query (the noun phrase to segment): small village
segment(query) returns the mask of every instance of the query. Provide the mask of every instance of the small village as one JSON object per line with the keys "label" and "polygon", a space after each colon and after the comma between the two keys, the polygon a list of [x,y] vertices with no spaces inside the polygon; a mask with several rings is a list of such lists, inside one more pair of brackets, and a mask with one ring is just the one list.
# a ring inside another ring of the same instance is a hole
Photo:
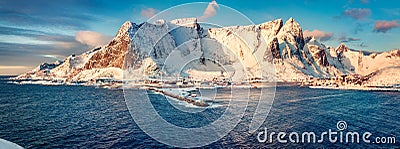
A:
{"label": "small village", "polygon": [[328,78],[318,78],[310,77],[303,80],[300,83],[301,86],[320,87],[341,88],[347,87],[366,88],[400,88],[400,84],[372,84],[368,82],[369,76],[370,75],[365,76],[357,75],[337,75],[339,76]]}

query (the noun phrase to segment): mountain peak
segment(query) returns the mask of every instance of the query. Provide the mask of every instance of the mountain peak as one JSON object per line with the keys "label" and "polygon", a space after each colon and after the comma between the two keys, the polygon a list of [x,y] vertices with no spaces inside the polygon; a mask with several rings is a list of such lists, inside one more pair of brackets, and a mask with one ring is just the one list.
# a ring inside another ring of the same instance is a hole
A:
{"label": "mountain peak", "polygon": [[164,19],[161,19],[154,21],[154,24],[158,25],[162,25],[165,24],[166,21]]}
{"label": "mountain peak", "polygon": [[132,26],[133,23],[130,21],[125,21],[122,26]]}
{"label": "mountain peak", "polygon": [[296,21],[296,20],[291,17],[285,22],[285,24],[289,24],[300,27],[299,23],[297,22]]}
{"label": "mountain peak", "polygon": [[261,28],[264,29],[268,30],[271,29],[272,31],[272,35],[275,36],[276,36],[282,27],[283,26],[283,22],[282,19],[276,19],[276,20],[265,22],[261,24],[260,25]]}
{"label": "mountain peak", "polygon": [[349,48],[345,45],[346,44],[342,42],[336,49],[336,53],[341,53],[349,51]]}
{"label": "mountain peak", "polygon": [[121,25],[120,30],[123,29],[128,29],[134,26],[136,26],[136,24],[130,21],[125,21],[127,22],[124,22],[122,26]]}
{"label": "mountain peak", "polygon": [[[198,79],[197,75],[207,79],[205,68],[206,63],[198,61],[190,65],[196,72],[182,71],[178,59],[206,57],[234,69],[227,70],[233,72],[232,78],[240,78],[243,74],[252,77],[260,77],[253,72],[260,72],[252,67],[260,61],[260,65],[275,63],[276,80],[289,81],[299,80],[309,76],[320,78],[337,76],[339,74],[358,74],[365,75],[385,67],[398,66],[400,54],[400,50],[382,53],[383,55],[375,58],[379,53],[367,56],[353,52],[343,43],[336,48],[327,47],[311,36],[304,39],[302,30],[299,24],[292,18],[283,22],[281,18],[257,25],[226,27],[222,28],[210,28],[203,31],[196,18],[184,18],[170,21],[158,20],[153,24],[148,22],[137,24],[127,21],[122,25],[117,34],[108,44],[85,53],[68,57],[62,62],[40,65],[37,69],[18,76],[17,79],[54,80],[58,82],[61,77],[65,83],[83,81],[91,85],[97,83],[99,79],[107,78],[123,83],[123,76],[130,76],[130,79],[137,79],[142,80],[152,76],[164,75],[172,77],[181,72],[188,72],[189,76]],[[237,70],[236,66],[242,64],[249,71],[234,74]],[[237,40],[232,33],[244,38]],[[173,60],[168,63],[163,63],[172,56]],[[229,47],[234,51],[228,52],[224,46]],[[253,56],[261,61],[252,60]],[[262,44],[262,40],[266,40],[267,44]],[[195,28],[187,27],[195,24]],[[264,79],[270,79],[269,74]],[[123,74],[128,70],[129,75]],[[161,67],[168,68],[162,71]],[[235,54],[239,54],[239,60]],[[210,66],[215,67],[211,62]]]}
{"label": "mountain peak", "polygon": [[316,38],[314,37],[316,36],[311,36],[310,38],[309,36],[309,41],[307,41],[311,43],[318,42]]}
{"label": "mountain peak", "polygon": [[283,26],[283,21],[280,17],[279,19],[277,19],[269,21],[262,23],[260,24],[271,24],[269,23],[282,24]]}
{"label": "mountain peak", "polygon": [[282,19],[277,19],[275,20],[274,20],[266,22],[259,24],[263,27],[271,28],[269,27],[273,26],[280,28],[279,29],[283,26],[283,22]]}
{"label": "mountain peak", "polygon": [[132,21],[127,21],[123,23],[123,24],[118,31],[116,35],[116,36],[120,36],[126,34],[126,33],[132,31],[130,30],[134,30],[132,29],[138,26],[136,24],[131,22]]}
{"label": "mountain peak", "polygon": [[298,24],[291,16],[285,23],[285,26],[290,26],[292,28],[300,28],[301,30],[300,24],[299,26],[299,22]]}
{"label": "mountain peak", "polygon": [[298,50],[302,49],[304,45],[303,31],[302,30],[301,26],[291,17],[290,19],[286,21],[281,30],[279,34],[280,34],[280,36],[281,40],[286,41],[292,44]]}
{"label": "mountain peak", "polygon": [[170,21],[170,23],[175,25],[182,26],[192,27],[197,25],[197,18],[181,18],[179,19],[175,19]]}
{"label": "mountain peak", "polygon": [[338,47],[339,48],[348,48],[345,43],[342,42]]}

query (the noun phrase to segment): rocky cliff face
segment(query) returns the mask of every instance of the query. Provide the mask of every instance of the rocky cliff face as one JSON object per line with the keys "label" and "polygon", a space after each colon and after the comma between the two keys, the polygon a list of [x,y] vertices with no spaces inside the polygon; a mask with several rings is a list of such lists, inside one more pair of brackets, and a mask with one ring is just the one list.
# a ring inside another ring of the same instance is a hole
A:
{"label": "rocky cliff face", "polygon": [[119,30],[114,38],[105,46],[101,49],[101,51],[95,53],[86,63],[84,67],[86,69],[101,68],[114,67],[123,69],[123,63],[124,65],[125,55],[127,50],[131,44],[131,39],[136,31],[138,27],[137,25],[133,23],[128,21],[123,24]]}
{"label": "rocky cliff face", "polygon": [[283,58],[288,57],[286,58],[290,58],[293,56],[300,58],[302,58],[298,56],[302,55],[300,53],[304,46],[304,41],[302,29],[298,23],[292,18],[286,21],[286,22],[279,32],[277,36],[280,43],[285,45],[284,46],[282,53],[281,52]]}
{"label": "rocky cliff face", "polygon": [[[102,78],[108,78],[122,80],[122,69],[128,70],[138,76],[149,75],[173,75],[182,69],[181,59],[192,59],[196,62],[190,65],[200,65],[193,68],[199,69],[191,72],[201,72],[204,65],[212,65],[205,60],[209,60],[216,64],[226,66],[232,75],[245,75],[256,78],[263,77],[268,80],[272,76],[263,76],[257,75],[269,73],[269,69],[260,69],[270,64],[274,64],[277,79],[283,81],[298,81],[307,77],[331,77],[342,74],[355,74],[366,75],[378,71],[383,68],[396,66],[400,66],[400,50],[380,53],[363,52],[350,49],[343,43],[336,48],[326,46],[312,38],[304,38],[301,26],[292,17],[284,23],[280,19],[255,25],[205,29],[198,24],[196,18],[186,18],[169,21],[161,20],[151,23],[145,22],[138,25],[128,21],[123,24],[113,39],[106,45],[76,56],[67,57],[64,61],[51,64],[42,65],[33,71],[20,75],[17,79],[53,79],[71,81],[88,80],[89,75],[91,79]],[[238,68],[239,63],[244,68]]]}

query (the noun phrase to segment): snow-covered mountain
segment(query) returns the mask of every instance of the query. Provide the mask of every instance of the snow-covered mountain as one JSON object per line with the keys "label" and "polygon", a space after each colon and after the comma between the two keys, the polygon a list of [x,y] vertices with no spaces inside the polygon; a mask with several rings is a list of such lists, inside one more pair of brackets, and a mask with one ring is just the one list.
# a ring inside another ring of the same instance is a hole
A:
{"label": "snow-covered mountain", "polygon": [[82,54],[69,56],[62,61],[42,64],[32,71],[20,75],[15,79],[54,80],[68,82],[80,81],[87,82],[94,82],[99,79],[108,79],[122,81],[125,74],[125,79],[145,79],[149,77],[175,77],[181,75],[186,75],[200,80],[209,79],[224,73],[235,81],[242,81],[246,79],[255,78],[272,81],[276,79],[280,81],[299,81],[308,77],[327,78],[345,74],[356,74],[364,76],[370,76],[372,82],[380,82],[400,84],[400,79],[385,80],[387,75],[393,75],[393,71],[397,72],[400,65],[400,50],[378,53],[358,51],[349,48],[343,43],[336,48],[325,45],[313,38],[304,38],[301,26],[292,18],[284,22],[280,19],[256,25],[223,27],[224,28],[204,28],[198,23],[196,18],[186,18],[168,21],[160,20],[151,23],[147,22],[136,24],[128,21],[123,24],[113,39],[107,44]]}

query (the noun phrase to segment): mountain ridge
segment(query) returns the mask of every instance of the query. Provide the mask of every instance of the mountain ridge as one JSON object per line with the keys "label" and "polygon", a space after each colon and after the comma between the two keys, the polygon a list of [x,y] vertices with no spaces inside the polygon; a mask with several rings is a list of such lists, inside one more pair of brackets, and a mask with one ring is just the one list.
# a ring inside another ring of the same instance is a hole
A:
{"label": "mountain ridge", "polygon": [[[66,58],[62,62],[43,64],[31,71],[20,75],[14,79],[59,80],[64,82],[79,81],[94,81],[101,78],[107,78],[122,81],[124,70],[129,70],[135,72],[133,78],[144,79],[143,75],[147,76],[167,75],[174,76],[180,68],[166,64],[173,56],[177,59],[183,59],[190,56],[201,60],[206,58],[211,59],[216,63],[229,66],[232,79],[236,77],[243,78],[244,74],[252,78],[260,78],[271,81],[275,76],[278,81],[300,81],[308,77],[328,78],[340,75],[351,75],[355,74],[366,75],[387,67],[400,66],[400,50],[395,50],[379,53],[371,51],[368,55],[364,52],[351,50],[343,42],[336,48],[324,45],[312,37],[304,37],[301,26],[292,17],[284,23],[282,19],[275,20],[255,25],[241,26],[234,26],[219,28],[210,28],[206,30],[198,24],[196,18],[184,18],[169,21],[159,20],[153,23],[144,22],[138,25],[129,21],[125,22],[118,31],[115,36],[108,44],[76,56],[72,55]],[[260,72],[260,68],[254,68],[254,64],[260,64],[264,67],[271,67],[269,63],[274,64],[275,72]],[[236,65],[241,62],[248,71],[239,71]],[[203,61],[192,65],[204,65],[207,63]],[[87,77],[87,74],[93,74],[97,77]],[[398,79],[392,83],[400,83]]]}

